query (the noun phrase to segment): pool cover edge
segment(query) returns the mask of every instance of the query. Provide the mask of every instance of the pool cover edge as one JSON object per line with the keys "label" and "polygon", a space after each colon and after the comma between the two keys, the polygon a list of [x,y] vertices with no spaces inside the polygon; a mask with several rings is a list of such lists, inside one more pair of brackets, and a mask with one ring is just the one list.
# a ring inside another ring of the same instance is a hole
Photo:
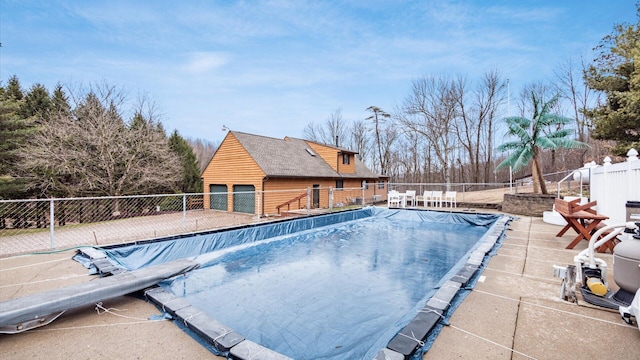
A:
{"label": "pool cover edge", "polygon": [[464,289],[473,276],[479,275],[478,271],[483,262],[495,246],[512,219],[510,216],[504,215],[493,224],[480,241],[478,245],[471,255],[466,265],[447,281],[432,297],[424,308],[388,343],[387,347],[379,352],[374,360],[399,359],[408,359],[415,355],[422,355],[431,345],[426,339],[440,320],[445,320],[453,314],[443,315],[449,308],[460,289]]}
{"label": "pool cover edge", "polygon": [[[459,295],[473,277],[479,274],[478,270],[482,270],[481,265],[501,237],[508,224],[512,220],[511,216],[496,214],[473,214],[477,215],[493,215],[497,218],[470,252],[469,257],[464,265],[440,287],[418,314],[389,341],[386,348],[381,349],[373,359],[388,360],[410,359],[427,351],[431,344],[426,340],[440,324],[453,314],[445,312],[450,309],[455,297]],[[221,347],[212,337],[203,334],[203,330],[198,328],[196,324],[189,324],[179,313],[175,313],[176,321],[180,321],[209,344],[213,344],[215,350],[221,355],[231,359],[248,360],[269,360],[292,359],[284,355],[244,338],[235,345],[227,349]],[[373,208],[373,212],[385,211],[387,209]],[[441,216],[450,216],[455,213],[443,212]],[[167,303],[161,304],[155,303],[165,309]],[[217,324],[221,324],[215,320],[210,319]],[[190,305],[190,309],[197,309]]]}
{"label": "pool cover edge", "polygon": [[145,296],[161,310],[173,316],[174,320],[182,322],[186,328],[190,329],[204,340],[208,345],[212,345],[218,353],[217,355],[230,356],[240,359],[267,360],[285,360],[290,358],[248,340],[243,336],[232,329],[211,318],[196,307],[191,305],[182,299],[160,287],[145,290]]}

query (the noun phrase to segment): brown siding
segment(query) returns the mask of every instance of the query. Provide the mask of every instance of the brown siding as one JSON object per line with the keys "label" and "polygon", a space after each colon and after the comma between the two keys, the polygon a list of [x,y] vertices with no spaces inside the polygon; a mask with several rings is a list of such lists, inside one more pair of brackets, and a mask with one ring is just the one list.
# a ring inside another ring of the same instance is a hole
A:
{"label": "brown siding", "polygon": [[[278,213],[276,207],[281,204],[293,199],[298,196],[306,193],[308,188],[312,188],[314,184],[320,185],[320,208],[327,208],[329,204],[328,199],[328,187],[335,187],[335,180],[293,179],[283,179],[278,178],[274,179],[270,179],[265,183],[264,206],[264,213],[268,215],[273,215]],[[300,208],[307,208],[307,199],[305,196],[300,202]],[[290,204],[290,210],[298,210],[298,202]],[[285,206],[280,211],[286,211],[287,207]]]}
{"label": "brown siding", "polygon": [[[225,138],[202,174],[204,191],[205,193],[209,193],[209,185],[213,184],[226,185],[229,192],[233,192],[233,185],[253,185],[257,191],[261,191],[264,173],[253,159],[241,145],[231,132]],[[233,211],[233,200],[232,193],[228,195],[228,203],[229,211]],[[210,208],[209,203],[209,196],[204,196],[204,209]],[[259,213],[258,202],[256,198],[256,212]]]}
{"label": "brown siding", "polygon": [[[232,133],[229,133],[202,174],[203,180],[204,192],[208,193],[210,184],[221,185],[226,185],[229,192],[233,192],[233,185],[253,185],[256,191],[263,191],[263,181],[265,174]],[[319,207],[326,209],[329,205],[329,188],[336,188],[336,179],[322,179],[270,178],[264,184],[264,194],[256,196],[255,210],[257,214],[273,215],[278,213],[277,206],[306,193],[308,188],[312,189],[314,184],[320,185]],[[350,165],[343,165],[337,149],[319,144],[307,142],[310,148],[335,169],[339,168],[341,172],[355,171],[355,160],[352,154]],[[362,190],[349,190],[353,188],[360,188],[362,184],[362,179],[343,179],[344,190],[334,190],[334,204],[343,203],[351,203],[357,198],[362,198]],[[369,201],[376,193],[386,198],[386,190],[377,189],[377,183],[373,183],[365,192],[365,196]],[[291,210],[307,207],[307,198],[305,195],[300,202],[296,201],[289,206]],[[233,197],[230,193],[227,199],[228,211],[233,211]],[[209,196],[204,195],[204,209],[210,209]],[[281,210],[286,211],[286,206]]]}
{"label": "brown siding", "polygon": [[[309,179],[277,179],[270,179],[265,183],[264,206],[264,213],[268,215],[274,215],[278,213],[276,207],[303,194],[306,194],[308,188],[311,190],[314,184],[320,185],[320,208],[327,208],[329,205],[329,188],[334,188],[333,197],[334,206],[340,203],[345,204],[352,204],[358,199],[362,199],[362,180],[356,179],[343,179],[344,189],[336,189],[336,180],[330,179],[317,180]],[[377,189],[377,182],[369,184],[369,188],[365,190],[364,195],[369,204],[374,195],[381,195],[381,199],[386,199],[386,189]],[[305,196],[299,201],[290,204],[290,210],[306,209],[307,205],[307,197]],[[280,211],[286,211],[288,207],[284,206]]]}
{"label": "brown siding", "polygon": [[333,148],[312,142],[307,142],[308,146],[315,152],[328,164],[334,169],[332,170],[338,171],[338,150]]}
{"label": "brown siding", "polygon": [[349,154],[350,159],[349,164],[343,164],[343,156],[341,152],[338,156],[338,172],[346,174],[354,174],[355,172],[355,161],[354,154]]}
{"label": "brown siding", "polygon": [[350,158],[350,164],[343,164],[343,160],[341,152],[335,148],[328,146],[312,142],[307,141],[308,146],[315,152],[336,171],[347,174],[351,174],[355,173],[355,159],[353,154],[349,154]]}

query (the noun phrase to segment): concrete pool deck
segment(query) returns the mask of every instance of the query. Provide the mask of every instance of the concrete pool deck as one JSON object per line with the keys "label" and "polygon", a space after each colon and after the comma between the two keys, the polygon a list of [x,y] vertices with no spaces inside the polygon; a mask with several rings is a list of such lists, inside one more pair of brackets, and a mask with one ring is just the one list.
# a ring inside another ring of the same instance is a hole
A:
{"label": "concrete pool deck", "polygon": [[[625,324],[615,312],[567,303],[559,299],[560,280],[552,276],[552,266],[572,264],[574,255],[587,246],[585,240],[571,251],[563,248],[575,235],[567,234],[560,238],[554,237],[560,227],[543,223],[540,217],[519,217],[511,222],[502,246],[483,272],[484,281],[480,281],[455,312],[424,359],[533,359],[582,358],[617,359],[631,358],[640,352],[640,332],[637,327]],[[49,325],[17,335],[0,335],[0,352],[3,359],[46,358],[125,359],[153,359],[160,358],[183,359],[204,358],[219,359],[170,321],[149,321],[148,317],[161,314],[154,305],[133,296],[123,296],[103,303],[69,311]],[[92,279],[83,266],[71,259],[73,250],[59,253],[0,258],[0,301],[19,297]],[[612,268],[611,254],[599,254]],[[610,286],[615,287],[610,269]]]}

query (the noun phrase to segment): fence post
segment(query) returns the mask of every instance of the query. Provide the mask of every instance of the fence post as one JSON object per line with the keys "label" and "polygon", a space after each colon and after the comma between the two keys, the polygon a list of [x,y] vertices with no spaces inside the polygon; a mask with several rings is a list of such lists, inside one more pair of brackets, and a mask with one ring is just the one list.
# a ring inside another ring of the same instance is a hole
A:
{"label": "fence post", "polygon": [[632,168],[631,166],[633,161],[638,161],[638,154],[637,150],[634,149],[636,148],[631,148],[627,153],[627,161],[626,159],[627,165],[626,174],[628,186],[625,193],[625,197],[628,199],[631,199],[632,189],[633,184],[632,179]]}
{"label": "fence post", "polygon": [[366,206],[365,205],[365,188],[367,183],[365,179],[362,183],[362,207]]}
{"label": "fence post", "polygon": [[307,189],[307,215],[311,214],[310,213],[311,201],[311,189],[309,186]]}
{"label": "fence post", "polygon": [[185,233],[187,229],[186,220],[186,194],[183,194],[182,200],[183,206],[183,229]]}
{"label": "fence post", "polygon": [[333,202],[334,198],[333,187],[329,187],[328,193],[329,199],[329,210],[332,211],[333,207]]}
{"label": "fence post", "polygon": [[55,247],[54,232],[54,224],[55,220],[54,213],[54,200],[50,198],[50,248],[52,251]]}
{"label": "fence post", "polygon": [[261,191],[257,191],[256,190],[255,195],[257,199],[257,211],[258,219],[262,218],[262,206],[261,208],[262,193]]}
{"label": "fence post", "polygon": [[462,200],[464,203],[465,197],[465,183],[463,183],[462,186]]}

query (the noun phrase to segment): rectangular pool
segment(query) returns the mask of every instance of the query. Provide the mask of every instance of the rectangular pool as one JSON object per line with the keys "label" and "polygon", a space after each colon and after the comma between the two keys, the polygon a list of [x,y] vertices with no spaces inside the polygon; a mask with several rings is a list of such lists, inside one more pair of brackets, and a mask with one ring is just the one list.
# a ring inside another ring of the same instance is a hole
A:
{"label": "rectangular pool", "polygon": [[181,257],[192,257],[200,264],[200,268],[161,283],[162,287],[251,341],[294,359],[372,359],[416,316],[442,284],[464,267],[473,252],[501,215],[469,214],[369,208],[348,213],[328,215],[286,222],[202,235],[207,239],[185,245],[185,238],[111,249],[107,251],[110,257],[130,270]]}

